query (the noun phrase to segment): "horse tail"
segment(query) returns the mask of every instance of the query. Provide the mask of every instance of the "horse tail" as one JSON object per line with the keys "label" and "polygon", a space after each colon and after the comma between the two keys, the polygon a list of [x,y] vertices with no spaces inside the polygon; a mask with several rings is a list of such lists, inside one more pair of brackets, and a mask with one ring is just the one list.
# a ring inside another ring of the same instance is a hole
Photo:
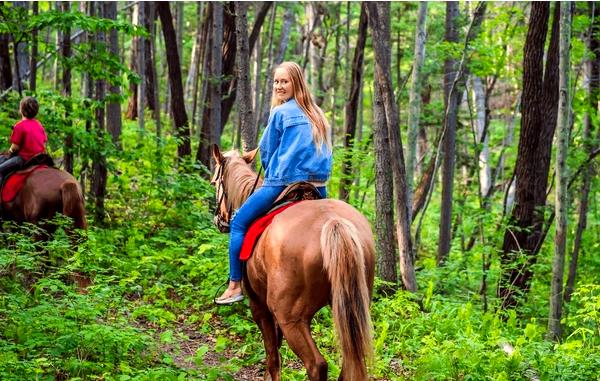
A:
{"label": "horse tail", "polygon": [[348,220],[340,217],[333,217],[325,223],[321,232],[320,242],[323,255],[323,264],[331,284],[333,317],[338,339],[341,345],[343,361],[343,366],[345,370],[344,379],[353,380],[367,380],[366,360],[372,359],[372,346],[371,321],[369,309],[370,301],[370,295],[367,280],[364,250],[357,230],[354,224]]}
{"label": "horse tail", "polygon": [[63,208],[62,213],[66,216],[71,217],[74,221],[74,225],[76,228],[83,229],[87,228],[87,222],[85,217],[85,213],[83,196],[80,190],[78,183],[73,181],[66,181],[61,187],[62,202]]}

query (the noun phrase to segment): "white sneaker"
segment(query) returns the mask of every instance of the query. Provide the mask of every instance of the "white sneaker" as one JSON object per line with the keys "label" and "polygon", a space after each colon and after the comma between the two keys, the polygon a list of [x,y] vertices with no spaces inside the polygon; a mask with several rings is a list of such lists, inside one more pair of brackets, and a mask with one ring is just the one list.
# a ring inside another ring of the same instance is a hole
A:
{"label": "white sneaker", "polygon": [[213,303],[220,305],[227,305],[242,301],[244,297],[242,293],[234,295],[227,297],[220,297],[215,299]]}

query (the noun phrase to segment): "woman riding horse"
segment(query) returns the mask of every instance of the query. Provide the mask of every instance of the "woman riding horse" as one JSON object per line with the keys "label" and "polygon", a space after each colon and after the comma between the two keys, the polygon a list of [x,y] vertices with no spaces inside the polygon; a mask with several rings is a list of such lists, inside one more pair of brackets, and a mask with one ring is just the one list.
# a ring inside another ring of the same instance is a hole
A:
{"label": "woman riding horse", "polygon": [[251,223],[257,218],[269,210],[273,202],[286,187],[294,182],[305,181],[313,183],[325,199],[326,195],[325,185],[330,176],[332,159],[329,125],[322,111],[315,103],[303,75],[302,70],[298,64],[291,62],[283,62],[274,70],[272,109],[267,127],[259,144],[262,165],[265,170],[265,177],[262,186],[252,194],[235,214],[230,225],[229,264],[229,285],[223,294],[214,301],[218,304],[229,304],[243,300],[241,285],[242,274],[239,256],[245,235]]}
{"label": "woman riding horse", "polygon": [[[321,199],[303,201],[292,205],[276,216],[257,241],[252,256],[248,259],[244,278],[244,289],[249,299],[253,318],[262,332],[266,352],[268,373],[273,381],[280,381],[281,360],[279,350],[284,336],[293,352],[303,361],[310,381],[326,381],[328,366],[311,336],[310,325],[314,314],[329,303],[332,307],[333,317],[342,354],[342,367],[339,380],[363,381],[368,379],[366,364],[371,352],[371,333],[369,308],[374,276],[374,245],[372,232],[368,220],[350,205],[338,200]],[[217,188],[218,220],[230,223],[230,211],[240,207],[251,194],[257,176],[250,166],[254,153],[241,156],[235,151],[222,154],[217,146],[213,146],[213,156],[217,164],[213,181]]]}
{"label": "woman riding horse", "polygon": [[[328,366],[311,336],[310,325],[313,316],[324,306],[331,304],[336,331],[342,354],[342,367],[339,380],[359,381],[368,380],[366,363],[372,352],[370,315],[369,309],[374,277],[374,243],[370,225],[366,218],[350,205],[337,200],[323,199],[305,201],[292,205],[276,216],[259,238],[243,275],[244,289],[249,299],[253,318],[263,333],[269,380],[281,381],[281,359],[279,351],[284,336],[293,352],[303,361],[310,381],[327,381]],[[216,164],[213,180],[217,190],[218,220],[230,224],[231,234],[229,250],[230,280],[228,289],[215,302],[221,305],[242,300],[240,250],[246,232],[252,221],[270,209],[271,205],[286,186],[294,182],[305,181],[312,182],[326,199],[325,184],[331,173],[331,152],[330,129],[322,111],[314,102],[299,66],[285,61],[275,69],[271,116],[259,145],[265,176],[262,186],[249,165],[255,157],[256,150],[241,157],[236,151],[222,154],[217,146],[213,146],[213,154]]]}

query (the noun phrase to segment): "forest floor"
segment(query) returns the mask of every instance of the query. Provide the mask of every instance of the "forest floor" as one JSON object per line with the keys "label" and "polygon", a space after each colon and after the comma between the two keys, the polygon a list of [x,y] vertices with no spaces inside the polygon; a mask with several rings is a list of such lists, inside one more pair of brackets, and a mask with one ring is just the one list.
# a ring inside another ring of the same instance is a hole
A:
{"label": "forest floor", "polygon": [[[217,338],[215,335],[201,333],[196,329],[184,323],[180,323],[171,328],[175,331],[174,337],[179,338],[175,342],[160,345],[161,351],[171,356],[175,365],[182,369],[201,371],[204,367],[217,368],[221,365],[235,359],[239,358],[234,348],[230,347],[222,351],[216,350]],[[247,365],[242,367],[232,375],[235,381],[262,381],[266,371],[266,365],[264,357],[260,362],[252,365]],[[301,370],[303,366],[302,362],[297,359],[293,360],[287,360],[282,359],[282,367],[290,369]],[[203,367],[199,367],[193,359],[198,350],[205,346],[211,349],[203,356]],[[242,343],[245,339],[241,337],[229,337],[232,341],[232,346]],[[161,334],[165,330],[158,330],[155,334],[155,338],[159,343]],[[219,325],[223,328],[227,328],[217,319],[210,323]],[[401,371],[401,366],[398,361],[392,363],[397,366],[398,375]],[[391,379],[385,378],[377,378],[372,381],[392,381]],[[155,327],[147,327],[150,329],[155,329]]]}

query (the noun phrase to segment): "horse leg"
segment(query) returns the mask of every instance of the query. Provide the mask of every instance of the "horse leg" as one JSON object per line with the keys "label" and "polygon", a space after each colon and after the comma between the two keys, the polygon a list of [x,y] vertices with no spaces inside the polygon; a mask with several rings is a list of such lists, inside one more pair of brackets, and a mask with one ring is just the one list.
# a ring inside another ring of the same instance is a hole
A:
{"label": "horse leg", "polygon": [[310,326],[308,321],[297,321],[289,323],[280,324],[281,328],[289,346],[294,352],[303,362],[306,369],[310,381],[327,381],[327,377],[328,367],[327,363],[319,351],[310,332]]}
{"label": "horse leg", "polygon": [[281,377],[280,373],[281,367],[281,360],[279,350],[282,343],[282,335],[281,331],[275,322],[271,313],[266,306],[258,303],[251,302],[250,305],[254,320],[261,330],[266,353],[267,371],[264,378],[265,380],[280,381]]}

